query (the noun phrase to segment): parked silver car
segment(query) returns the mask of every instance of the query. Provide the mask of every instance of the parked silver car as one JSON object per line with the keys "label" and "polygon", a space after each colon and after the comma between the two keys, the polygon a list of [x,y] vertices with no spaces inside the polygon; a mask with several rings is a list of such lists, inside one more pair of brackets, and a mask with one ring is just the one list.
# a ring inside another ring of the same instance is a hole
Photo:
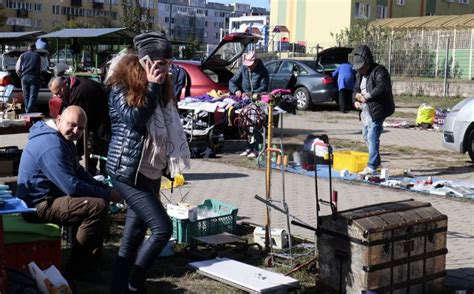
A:
{"label": "parked silver car", "polygon": [[443,126],[443,146],[449,149],[462,153],[468,153],[472,161],[474,161],[474,96],[463,100],[455,105],[446,117]]}

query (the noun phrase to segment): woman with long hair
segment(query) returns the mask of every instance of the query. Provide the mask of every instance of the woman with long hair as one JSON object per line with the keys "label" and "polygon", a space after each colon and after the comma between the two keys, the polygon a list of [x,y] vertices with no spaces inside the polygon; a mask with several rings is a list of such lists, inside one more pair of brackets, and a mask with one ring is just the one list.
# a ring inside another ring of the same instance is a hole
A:
{"label": "woman with long hair", "polygon": [[[145,285],[147,272],[169,240],[172,233],[172,223],[159,198],[160,180],[163,173],[173,177],[185,168],[189,167],[190,155],[187,141],[176,109],[172,83],[168,74],[173,51],[169,42],[161,33],[145,33],[134,37],[134,43],[139,56],[130,54],[122,57],[105,83],[110,90],[109,99],[109,109],[112,131],[106,167],[114,188],[118,190],[128,206],[125,226],[112,279],[111,293],[145,293],[146,289]],[[145,241],[145,233],[150,228],[151,235]]]}

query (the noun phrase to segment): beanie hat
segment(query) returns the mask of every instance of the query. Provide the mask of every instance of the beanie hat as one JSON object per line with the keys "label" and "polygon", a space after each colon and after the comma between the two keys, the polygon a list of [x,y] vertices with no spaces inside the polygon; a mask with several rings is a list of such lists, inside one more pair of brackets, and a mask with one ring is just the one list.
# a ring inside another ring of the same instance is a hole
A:
{"label": "beanie hat", "polygon": [[138,53],[139,58],[149,55],[152,60],[163,59],[172,59],[173,55],[172,51],[172,47],[170,43],[163,33],[159,32],[149,32],[138,35],[134,37],[133,41]]}

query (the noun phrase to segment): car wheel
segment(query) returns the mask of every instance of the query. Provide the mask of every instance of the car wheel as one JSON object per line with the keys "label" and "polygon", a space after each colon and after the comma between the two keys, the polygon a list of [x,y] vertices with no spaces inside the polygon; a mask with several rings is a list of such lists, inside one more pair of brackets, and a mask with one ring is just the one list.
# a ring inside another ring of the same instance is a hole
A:
{"label": "car wheel", "polygon": [[470,157],[472,162],[474,162],[474,130],[471,130],[469,135],[468,137],[467,146],[467,150]]}
{"label": "car wheel", "polygon": [[300,87],[295,90],[294,95],[297,100],[297,106],[298,110],[307,110],[310,108],[311,104],[311,99],[309,93],[307,89],[303,87]]}

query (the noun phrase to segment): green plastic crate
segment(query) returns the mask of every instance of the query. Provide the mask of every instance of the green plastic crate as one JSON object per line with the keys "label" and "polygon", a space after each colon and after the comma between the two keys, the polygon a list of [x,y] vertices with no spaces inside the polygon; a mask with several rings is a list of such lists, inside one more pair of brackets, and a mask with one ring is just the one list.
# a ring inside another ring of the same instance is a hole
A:
{"label": "green plastic crate", "polygon": [[178,219],[171,217],[173,224],[173,238],[176,239],[177,243],[190,243],[193,237],[198,237],[222,233],[224,232],[235,233],[236,229],[236,219],[238,208],[232,205],[224,203],[215,199],[206,199],[203,204],[198,205],[198,209],[207,209],[218,214],[218,216],[199,220],[191,222],[187,219]]}

